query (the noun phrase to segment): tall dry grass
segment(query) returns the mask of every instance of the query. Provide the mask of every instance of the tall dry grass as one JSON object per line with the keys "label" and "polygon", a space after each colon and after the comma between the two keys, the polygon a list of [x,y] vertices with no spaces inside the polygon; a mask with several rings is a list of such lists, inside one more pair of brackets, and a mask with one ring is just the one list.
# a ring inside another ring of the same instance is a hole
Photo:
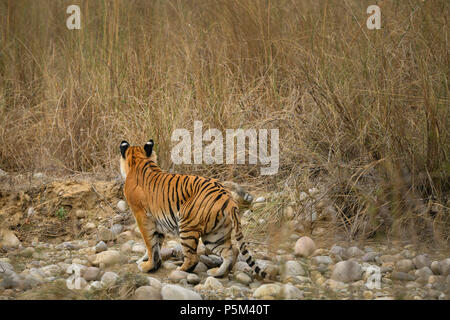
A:
{"label": "tall dry grass", "polygon": [[[241,0],[169,1],[98,1],[2,0],[0,4],[0,167],[8,171],[87,172],[118,173],[118,143],[124,138],[134,143],[142,143],[151,137],[156,141],[159,158],[164,169],[170,167],[171,132],[176,128],[193,129],[193,120],[202,120],[206,128],[280,128],[280,169],[278,175],[260,178],[257,168],[241,165],[189,166],[174,168],[179,171],[206,174],[222,178],[246,181],[263,188],[299,190],[313,181],[319,181],[331,196],[342,220],[355,222],[359,216],[381,218],[383,224],[400,231],[412,229],[427,235],[441,234],[448,241],[449,147],[448,48],[448,4],[446,0],[423,1],[282,0],[246,1]],[[382,30],[366,29],[366,8],[375,2],[382,8]],[[82,30],[66,29],[66,7],[78,3],[82,12]]]}

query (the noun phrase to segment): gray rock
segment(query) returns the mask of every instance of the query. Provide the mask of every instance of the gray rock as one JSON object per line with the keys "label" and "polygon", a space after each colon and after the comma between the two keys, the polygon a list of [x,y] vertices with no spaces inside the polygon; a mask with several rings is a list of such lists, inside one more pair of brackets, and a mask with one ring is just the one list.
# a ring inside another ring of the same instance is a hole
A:
{"label": "gray rock", "polygon": [[414,257],[414,253],[409,250],[403,250],[400,254],[403,258],[408,259],[412,259]]}
{"label": "gray rock", "polygon": [[214,268],[219,266],[221,265],[223,260],[222,259],[221,257],[214,255],[205,256],[207,255],[201,255],[199,258],[202,263],[203,263],[210,268]]}
{"label": "gray rock", "polygon": [[108,248],[105,242],[103,241],[101,241],[96,244],[95,249],[96,253],[99,253],[107,250]]}
{"label": "gray rock", "polygon": [[280,292],[280,294],[283,299],[296,300],[302,299],[304,298],[303,293],[301,290],[294,286],[289,284],[285,284],[282,288]]}
{"label": "gray rock", "polygon": [[121,212],[125,212],[127,209],[127,205],[125,201],[122,200],[118,201],[117,206],[117,207]]}
{"label": "gray rock", "polygon": [[234,277],[236,281],[245,285],[249,285],[252,281],[252,279],[247,273],[241,272],[236,272],[234,276]]}
{"label": "gray rock", "polygon": [[107,271],[109,272],[105,272],[101,278],[101,281],[102,285],[111,285],[115,284],[119,277],[115,272],[113,272]]}
{"label": "gray rock", "polygon": [[412,261],[413,260],[406,259],[402,259],[395,264],[395,270],[397,271],[406,273],[414,269],[414,265]]}
{"label": "gray rock", "polygon": [[377,255],[378,257],[378,253],[371,251],[372,252],[368,252],[362,256],[361,260],[364,262],[375,262],[376,260]]}
{"label": "gray rock", "polygon": [[427,277],[427,278],[432,275],[433,275],[433,273],[429,267],[424,267],[415,271],[416,278],[417,277]]}
{"label": "gray rock", "polygon": [[191,273],[189,275],[188,273],[187,280],[186,278],[187,282],[188,283],[194,285],[195,285],[199,284],[201,280],[199,276],[195,274]]}
{"label": "gray rock", "polygon": [[119,251],[113,250],[106,250],[108,251],[101,252],[95,255],[95,257],[92,262],[93,266],[97,266],[103,263],[107,266],[118,264],[125,262],[128,259],[122,255]]}
{"label": "gray rock", "polygon": [[440,269],[440,265],[438,261],[433,261],[431,264],[430,269],[431,267],[432,272],[436,275],[440,275],[441,273]]}
{"label": "gray rock", "polygon": [[62,270],[58,265],[52,264],[41,268],[42,272],[44,273],[46,277],[55,277],[61,274]]}
{"label": "gray rock", "polygon": [[264,284],[258,287],[253,293],[253,297],[256,298],[263,298],[268,296],[275,297],[280,297],[281,289],[282,291],[282,286],[278,284],[274,283],[270,283],[272,284]]}
{"label": "gray rock", "polygon": [[297,241],[294,248],[295,255],[303,257],[308,257],[312,255],[316,249],[316,246],[314,242],[311,238],[304,236],[297,240]]}
{"label": "gray rock", "polygon": [[319,265],[321,264],[328,265],[333,263],[332,259],[328,256],[318,256],[314,257],[310,260],[315,264]]}
{"label": "gray rock", "polygon": [[450,257],[439,262],[439,266],[441,275],[446,276],[450,274]]}
{"label": "gray rock", "polygon": [[413,276],[409,274],[404,272],[394,271],[393,273],[392,271],[391,278],[392,280],[407,281],[413,281],[415,280],[414,276]]}
{"label": "gray rock", "polygon": [[43,280],[39,279],[41,278],[36,278],[30,275],[28,275],[24,277],[23,282],[23,289],[25,290],[29,290],[38,286],[43,283]]}
{"label": "gray rock", "polygon": [[111,228],[112,235],[113,234],[116,238],[123,230],[123,225],[119,224],[114,224]]}
{"label": "gray rock", "polygon": [[14,249],[20,246],[21,244],[20,240],[19,240],[11,230],[5,229],[0,229],[0,248],[13,249]]}
{"label": "gray rock", "polygon": [[141,254],[145,254],[147,251],[147,249],[145,245],[140,243],[137,243],[132,246],[132,252]]}
{"label": "gray rock", "polygon": [[15,270],[14,269],[12,265],[10,263],[6,262],[0,261],[0,275],[8,270],[11,271]]}
{"label": "gray rock", "polygon": [[200,262],[199,261],[193,271],[195,274],[204,273],[202,272],[207,272],[208,268],[204,263]]}
{"label": "gray rock", "polygon": [[362,267],[355,261],[348,260],[346,261],[342,261],[337,263],[334,268],[331,277],[332,280],[340,282],[349,283],[347,282],[357,281],[362,279]]}
{"label": "gray rock", "polygon": [[202,300],[201,296],[196,292],[182,287],[177,285],[176,285],[167,284],[162,287],[161,292],[161,293],[163,300]]}
{"label": "gray rock", "polygon": [[98,228],[97,237],[99,241],[104,241],[106,242],[114,240],[117,238],[117,234],[114,233],[109,229],[103,226],[99,226]]}
{"label": "gray rock", "polygon": [[284,281],[292,277],[301,276],[305,276],[306,274],[305,270],[304,269],[300,263],[296,261],[288,261],[282,266],[281,271],[281,279]]}
{"label": "gray rock", "polygon": [[412,261],[416,269],[420,269],[426,267],[430,267],[431,263],[427,256],[428,255],[422,254],[424,255],[419,255],[415,257]]}
{"label": "gray rock", "polygon": [[6,270],[6,271],[2,273],[3,280],[0,283],[0,288],[9,289],[14,289],[18,288],[22,286],[22,281],[21,277],[11,270]]}
{"label": "gray rock", "polygon": [[158,279],[151,277],[147,277],[149,285],[159,290],[162,288],[162,284]]}
{"label": "gray rock", "polygon": [[171,272],[168,277],[169,279],[170,280],[174,282],[178,282],[182,280],[187,278],[189,274],[190,273],[183,271],[179,270],[175,270]]}
{"label": "gray rock", "polygon": [[364,255],[365,252],[358,248],[359,247],[354,246],[349,248],[345,251],[345,255],[344,255],[347,259],[357,257]]}
{"label": "gray rock", "polygon": [[99,280],[101,272],[102,271],[98,268],[94,267],[89,267],[87,268],[86,268],[83,274],[83,278],[87,281],[94,281]]}
{"label": "gray rock", "polygon": [[336,245],[332,245],[334,246],[330,249],[330,253],[334,254],[332,255],[337,255],[342,256],[344,251],[345,251],[343,247]]}
{"label": "gray rock", "polygon": [[162,298],[161,294],[159,290],[151,286],[142,286],[135,290],[134,300],[161,300]]}
{"label": "gray rock", "polygon": [[207,278],[206,279],[204,285],[203,285],[205,289],[210,290],[216,290],[223,289],[223,285],[222,284],[217,278],[210,276]]}
{"label": "gray rock", "polygon": [[176,269],[177,267],[178,266],[173,263],[169,261],[166,261],[162,263],[162,268],[168,270]]}

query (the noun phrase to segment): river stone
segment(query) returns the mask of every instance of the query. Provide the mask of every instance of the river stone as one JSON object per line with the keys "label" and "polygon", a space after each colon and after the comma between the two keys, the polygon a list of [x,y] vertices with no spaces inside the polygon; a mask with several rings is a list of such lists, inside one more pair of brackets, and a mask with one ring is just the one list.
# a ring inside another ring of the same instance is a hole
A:
{"label": "river stone", "polygon": [[208,268],[204,263],[200,262],[199,261],[193,271],[193,273],[197,274],[205,272],[207,272]]}
{"label": "river stone", "polygon": [[291,260],[292,261],[288,261],[282,266],[281,273],[281,277],[283,281],[296,276],[304,276],[307,274],[306,273],[302,266],[299,262]]}
{"label": "river stone", "polygon": [[0,288],[7,289],[15,289],[21,287],[23,283],[21,277],[11,270],[7,270],[1,274],[3,279],[0,283]]}
{"label": "river stone", "polygon": [[424,255],[419,255],[414,258],[413,259],[412,261],[416,269],[420,269],[426,267],[430,267],[431,263],[427,256],[428,255],[422,254]]}
{"label": "river stone", "polygon": [[223,289],[223,286],[221,282],[217,279],[215,277],[209,276],[205,281],[203,286],[204,286],[205,289],[210,290],[216,290]]}
{"label": "river stone", "polygon": [[274,297],[279,297],[282,287],[278,284],[275,283],[271,284],[264,284],[258,287],[253,293],[253,297],[256,298],[261,298],[269,296]]}
{"label": "river stone", "polygon": [[109,272],[105,272],[101,278],[101,283],[104,285],[111,285],[115,284],[119,277],[115,272],[113,272],[107,271]]}
{"label": "river stone", "polygon": [[108,251],[101,252],[95,255],[95,257],[92,263],[94,266],[98,266],[103,263],[106,266],[110,266],[115,264],[119,264],[126,261],[127,260],[119,251],[113,250],[106,250]]}
{"label": "river stone", "polygon": [[99,226],[97,233],[97,237],[99,241],[104,241],[106,242],[114,240],[117,238],[117,234],[114,233],[109,229],[103,226]]}
{"label": "river stone", "polygon": [[162,298],[160,291],[152,286],[142,286],[135,290],[134,300],[161,300]]}
{"label": "river stone", "polygon": [[450,257],[439,262],[439,267],[441,275],[446,276],[450,274]]}
{"label": "river stone", "polygon": [[124,228],[122,224],[115,224],[111,227],[111,231],[113,235],[114,235],[116,239],[118,235],[122,232]]}
{"label": "river stone", "polygon": [[282,288],[280,292],[281,297],[284,299],[295,300],[303,299],[303,293],[301,290],[294,286],[289,284],[285,284]]}
{"label": "river stone", "polygon": [[432,271],[435,275],[439,275],[441,274],[439,262],[438,261],[434,261],[432,262],[430,267]]}
{"label": "river stone", "polygon": [[296,245],[295,243],[294,251],[297,256],[308,257],[313,254],[316,249],[316,245],[312,239],[306,236],[304,236],[297,240]]}
{"label": "river stone", "polygon": [[179,270],[175,270],[171,272],[168,277],[169,279],[170,280],[174,282],[178,282],[182,280],[187,278],[189,274],[190,273],[183,271]]}
{"label": "river stone", "polygon": [[157,278],[151,277],[147,277],[149,285],[159,290],[161,289],[162,285],[162,283]]}
{"label": "river stone", "polygon": [[414,269],[414,265],[412,261],[413,260],[406,259],[402,259],[395,264],[395,271],[397,271],[407,273],[412,270]]}
{"label": "river stone", "polygon": [[319,265],[321,264],[328,265],[333,263],[332,259],[328,256],[315,256],[317,257],[313,257],[311,260],[314,264]]}
{"label": "river stone", "polygon": [[0,229],[0,248],[13,249],[18,248],[21,243],[20,241],[12,231],[7,229]]}
{"label": "river stone", "polygon": [[188,274],[187,279],[186,278],[187,282],[188,283],[194,285],[195,285],[199,284],[201,280],[199,276],[193,273],[189,273],[191,274]]}
{"label": "river stone", "polygon": [[330,279],[340,282],[349,283],[347,282],[357,281],[362,279],[362,269],[360,265],[354,261],[349,260],[343,261],[337,263],[334,268]]}
{"label": "river stone", "polygon": [[120,200],[119,202],[118,200],[117,207],[121,212],[125,212],[127,209],[127,204],[124,200]]}
{"label": "river stone", "polygon": [[10,263],[6,262],[0,261],[0,275],[8,270],[13,271],[14,269],[12,265]]}
{"label": "river stone", "polygon": [[163,300],[202,300],[201,296],[196,292],[182,287],[177,285],[176,285],[167,284],[162,287],[161,292],[161,293]]}
{"label": "river stone", "polygon": [[101,271],[99,268],[95,267],[88,267],[83,273],[83,278],[87,281],[92,281],[99,280]]}
{"label": "river stone", "polygon": [[344,255],[347,259],[357,257],[364,255],[365,252],[358,248],[359,247],[354,246],[352,247],[350,247],[346,250]]}
{"label": "river stone", "polygon": [[392,271],[391,278],[392,280],[407,281],[413,281],[415,280],[414,276],[413,276],[409,274],[404,272],[394,271],[393,273]]}
{"label": "river stone", "polygon": [[95,252],[98,253],[102,252],[107,250],[108,248],[105,242],[103,241],[101,241],[97,243],[95,247]]}
{"label": "river stone", "polygon": [[167,260],[172,257],[173,253],[173,248],[163,247],[160,250],[160,255],[162,260]]}
{"label": "river stone", "polygon": [[252,279],[247,273],[243,272],[236,272],[234,275],[234,277],[236,281],[245,285],[249,285],[252,281]]}
{"label": "river stone", "polygon": [[364,262],[375,262],[378,255],[378,253],[372,251],[364,254],[361,259]]}

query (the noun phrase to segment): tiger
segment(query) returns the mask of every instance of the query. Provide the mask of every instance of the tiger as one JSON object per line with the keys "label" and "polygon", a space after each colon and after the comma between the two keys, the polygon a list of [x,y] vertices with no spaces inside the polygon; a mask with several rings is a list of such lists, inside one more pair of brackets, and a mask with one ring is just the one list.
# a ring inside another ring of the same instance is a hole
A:
{"label": "tiger", "polygon": [[[198,176],[164,172],[157,164],[157,156],[153,149],[155,142],[151,139],[143,146],[132,146],[125,140],[120,143],[120,172],[125,181],[123,189],[125,198],[134,216],[147,250],[146,255],[137,261],[139,270],[145,272],[156,271],[161,265],[161,256],[160,251],[166,234],[179,236],[184,260],[177,270],[192,272],[198,263],[197,247],[201,239],[207,250],[221,257],[222,261],[220,267],[207,270],[208,276],[221,277],[226,276],[232,268],[240,252],[255,274],[263,279],[267,279],[267,273],[258,267],[248,249],[242,233],[238,206],[227,189],[216,179]],[[232,231],[240,249],[232,243]]]}

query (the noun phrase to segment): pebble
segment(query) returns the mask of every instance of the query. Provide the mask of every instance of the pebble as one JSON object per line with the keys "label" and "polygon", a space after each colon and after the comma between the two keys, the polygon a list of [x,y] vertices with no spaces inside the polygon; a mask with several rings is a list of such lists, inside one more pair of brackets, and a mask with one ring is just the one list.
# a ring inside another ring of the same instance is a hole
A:
{"label": "pebble", "polygon": [[223,286],[221,282],[217,279],[214,277],[210,276],[208,277],[207,277],[203,285],[205,289],[210,290],[216,290],[223,289]]}
{"label": "pebble", "polygon": [[280,296],[280,294],[282,287],[278,284],[272,283],[274,284],[264,284],[258,287],[253,293],[253,297],[256,298],[264,298],[269,296],[274,297]]}
{"label": "pebble", "polygon": [[108,251],[101,252],[95,255],[94,260],[93,258],[92,264],[95,266],[100,266],[102,263],[106,266],[110,266],[115,264],[119,264],[124,262],[127,260],[119,251],[113,250],[106,250]]}
{"label": "pebble", "polygon": [[121,212],[125,212],[127,209],[127,204],[124,200],[120,200],[119,202],[118,200],[117,207]]}
{"label": "pebble", "polygon": [[294,248],[295,255],[303,257],[308,257],[313,254],[316,249],[316,245],[312,239],[306,236],[304,236],[297,240],[297,241]]}
{"label": "pebble", "polygon": [[115,272],[113,272],[107,271],[109,272],[105,272],[101,278],[101,281],[102,285],[111,285],[115,284],[119,277]]}
{"label": "pebble", "polygon": [[187,282],[188,283],[194,285],[195,285],[199,284],[201,280],[199,276],[193,273],[189,273],[191,274],[188,274],[187,279],[186,278]]}
{"label": "pebble", "polygon": [[165,300],[202,300],[202,297],[196,292],[192,290],[184,288],[180,286],[176,285],[167,284],[162,287],[161,291],[162,299]]}
{"label": "pebble", "polygon": [[351,247],[346,250],[344,255],[347,259],[357,257],[364,255],[365,252],[358,248],[359,247],[354,246],[352,247]]}
{"label": "pebble", "polygon": [[257,198],[254,200],[254,203],[262,203],[266,201],[265,197],[262,196]]}
{"label": "pebble", "polygon": [[332,259],[328,256],[316,256],[311,259],[312,262],[317,265],[323,264],[328,265],[333,263]]}
{"label": "pebble", "polygon": [[409,274],[404,272],[394,271],[393,273],[392,271],[391,278],[392,280],[407,281],[413,281],[415,280],[414,276],[413,276]]}
{"label": "pebble", "polygon": [[252,278],[246,273],[242,272],[239,272],[235,273],[234,277],[236,281],[245,285],[249,285],[252,281]]}
{"label": "pebble", "polygon": [[420,269],[426,267],[430,267],[431,263],[427,256],[428,255],[422,254],[424,255],[419,255],[414,258],[413,259],[412,261],[416,269]]}
{"label": "pebble", "polygon": [[142,286],[135,290],[134,299],[137,300],[161,300],[162,298],[161,294],[159,290],[151,286]]}
{"label": "pebble", "polygon": [[87,281],[94,281],[99,280],[101,272],[101,271],[99,268],[95,267],[88,267],[83,273],[83,278]]}
{"label": "pebble", "polygon": [[342,261],[337,263],[334,268],[331,277],[332,280],[338,281],[346,283],[348,282],[357,281],[362,279],[362,267],[357,262],[350,260]]}
{"label": "pebble", "polygon": [[280,292],[280,296],[284,299],[292,300],[296,300],[303,299],[304,297],[303,293],[301,290],[294,286],[289,284],[285,284],[282,288]]}
{"label": "pebble", "polygon": [[403,260],[399,260],[395,265],[395,270],[400,272],[407,273],[412,270],[414,269],[414,265],[412,261],[413,260],[407,259],[401,259]]}
{"label": "pebble", "polygon": [[378,257],[378,253],[371,251],[373,252],[368,252],[363,255],[361,259],[364,262],[375,262],[376,260],[377,255]]}
{"label": "pebble", "polygon": [[187,278],[189,274],[190,273],[183,271],[179,270],[175,270],[171,272],[168,277],[169,279],[170,280],[174,282],[178,282],[182,280]]}
{"label": "pebble", "polygon": [[95,247],[95,252],[98,253],[102,252],[107,250],[108,248],[105,242],[103,241],[101,241],[97,243]]}

